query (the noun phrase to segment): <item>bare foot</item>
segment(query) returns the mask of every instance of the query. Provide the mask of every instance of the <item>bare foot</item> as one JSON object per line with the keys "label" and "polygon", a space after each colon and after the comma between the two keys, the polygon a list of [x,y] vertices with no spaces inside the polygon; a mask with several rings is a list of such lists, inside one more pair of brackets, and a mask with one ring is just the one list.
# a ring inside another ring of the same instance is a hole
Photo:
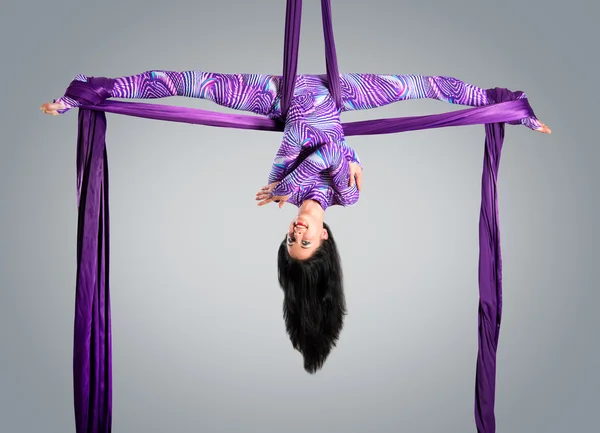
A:
{"label": "bare foot", "polygon": [[56,116],[57,115],[59,115],[58,110],[61,110],[67,108],[61,103],[44,103],[40,108],[44,113]]}
{"label": "bare foot", "polygon": [[540,127],[534,130],[544,133],[551,134],[551,130],[548,126],[543,123],[539,122],[541,123],[541,127]]}

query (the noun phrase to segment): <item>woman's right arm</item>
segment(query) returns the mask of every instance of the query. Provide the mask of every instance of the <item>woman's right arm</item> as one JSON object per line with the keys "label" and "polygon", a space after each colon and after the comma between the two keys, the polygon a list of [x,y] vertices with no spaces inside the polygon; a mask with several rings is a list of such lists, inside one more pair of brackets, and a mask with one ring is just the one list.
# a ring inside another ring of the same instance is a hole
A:
{"label": "woman's right arm", "polygon": [[[280,101],[279,86],[281,77],[261,74],[225,74],[196,71],[187,71],[179,72],[160,70],[151,70],[139,74],[115,78],[113,88],[109,97],[132,99],[153,99],[174,96],[181,96],[211,100],[219,105],[233,109],[252,112],[256,114],[267,115],[271,114],[278,108]],[[63,96],[54,102],[64,105],[65,109],[58,112],[61,113],[82,104],[67,96]],[[88,77],[79,74],[74,80],[86,82]]]}

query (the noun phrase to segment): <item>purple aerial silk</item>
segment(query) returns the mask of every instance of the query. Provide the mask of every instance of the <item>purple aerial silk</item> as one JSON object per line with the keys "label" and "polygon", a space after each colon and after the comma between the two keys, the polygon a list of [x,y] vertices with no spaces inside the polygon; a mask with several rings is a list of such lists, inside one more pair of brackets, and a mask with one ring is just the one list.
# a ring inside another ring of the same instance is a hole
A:
{"label": "purple aerial silk", "polygon": [[[282,117],[285,119],[293,96],[294,86],[297,73],[297,64],[301,25],[302,1],[294,0],[287,0],[284,41],[284,58],[282,79],[283,85],[282,89],[281,108]],[[321,0],[323,30],[324,34],[326,55],[326,68],[329,85],[329,89],[338,108],[341,107],[341,88],[339,80],[339,71],[333,33],[333,29],[330,0]]]}
{"label": "purple aerial silk", "polygon": [[287,0],[284,39],[284,58],[282,80],[281,115],[285,119],[293,96],[295,81],[297,73],[297,63],[299,48],[301,21],[302,1],[292,0]]}
{"label": "purple aerial silk", "polygon": [[[65,94],[84,103],[80,108],[77,155],[77,190],[79,207],[74,352],[74,388],[76,433],[107,433],[111,431],[111,346],[109,266],[108,166],[105,140],[106,132],[105,112],[161,120],[233,128],[282,131],[284,123],[255,116],[220,113],[190,108],[106,100],[114,83],[113,79],[92,77],[87,82],[73,81]],[[445,127],[485,124],[486,137],[482,181],[482,196],[480,218],[479,293],[479,338],[476,377],[475,420],[479,433],[494,433],[496,429],[494,412],[496,356],[500,325],[502,300],[500,240],[499,236],[497,179],[505,125],[535,115],[526,99],[516,99],[522,93],[496,88],[486,91],[492,105],[432,115],[347,123],[343,125],[345,135],[373,135]],[[283,87],[283,107],[288,107],[292,96],[296,71],[300,22],[301,1],[288,0]],[[340,96],[333,42],[329,0],[322,0],[322,8],[330,89],[336,100]]]}
{"label": "purple aerial silk", "polygon": [[338,108],[342,107],[341,87],[339,77],[339,73],[336,50],[335,46],[333,29],[330,0],[321,0],[322,20],[325,44],[326,58],[326,68],[328,79],[329,90]]}
{"label": "purple aerial silk", "polygon": [[[493,433],[496,429],[494,410],[495,397],[496,357],[500,330],[502,307],[502,268],[498,205],[497,180],[505,129],[503,122],[485,124],[486,137],[484,153],[479,231],[479,293],[480,297],[478,315],[478,353],[476,373],[475,400],[475,420],[479,433]],[[491,102],[499,102],[513,99],[519,96],[520,92],[513,93],[505,89],[493,89],[487,91],[487,96]]]}
{"label": "purple aerial silk", "polygon": [[[105,112],[163,120],[215,126],[280,131],[281,123],[258,117],[209,112],[188,108],[114,101],[106,101],[97,105],[84,105],[79,110],[78,171],[78,185],[80,189],[79,217],[78,269],[75,329],[75,402],[78,433],[108,432],[111,418],[110,392],[110,319],[108,275],[108,175],[105,144],[106,125]],[[535,114],[526,99],[516,99],[517,94],[504,89],[490,89],[487,96],[499,102],[493,105],[434,115],[349,123],[343,125],[347,135],[382,134],[443,127],[486,124],[486,136],[482,186],[479,275],[480,295],[479,322],[479,348],[476,383],[476,422],[480,433],[495,433],[494,408],[495,367],[501,307],[501,266],[497,207],[497,173],[504,132],[504,122],[513,122]],[[70,88],[68,95],[77,97],[77,88]],[[88,84],[94,84],[97,79],[92,78]]]}
{"label": "purple aerial silk", "polygon": [[[109,203],[108,166],[105,142],[106,130],[106,118],[103,112],[79,109],[79,128],[77,144],[77,201],[79,210],[77,244],[76,306],[74,322],[74,395],[76,431],[90,433],[107,433],[111,431],[112,408],[111,324],[109,278]],[[71,88],[80,100],[94,104],[107,97],[112,81],[105,79],[93,79],[94,88],[72,84]]]}

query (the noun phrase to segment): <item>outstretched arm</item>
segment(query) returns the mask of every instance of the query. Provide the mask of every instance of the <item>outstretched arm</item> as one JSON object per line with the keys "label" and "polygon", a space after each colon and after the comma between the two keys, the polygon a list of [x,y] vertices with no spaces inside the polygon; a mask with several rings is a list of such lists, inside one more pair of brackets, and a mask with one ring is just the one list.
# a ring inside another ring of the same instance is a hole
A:
{"label": "outstretched arm", "polygon": [[[434,99],[455,104],[471,106],[481,106],[490,104],[485,90],[452,77],[440,76],[403,75],[351,74],[341,74],[341,80],[343,111],[360,110],[375,108],[408,99]],[[544,125],[534,117],[521,119],[522,124],[532,129],[539,129]],[[525,92],[520,98],[526,98]]]}
{"label": "outstretched arm", "polygon": [[[280,100],[279,89],[280,77],[260,74],[225,74],[196,71],[187,71],[179,72],[159,70],[151,70],[140,74],[116,78],[110,97],[121,98],[153,99],[174,96],[180,96],[207,99],[213,101],[219,105],[234,109],[252,112],[257,114],[268,115],[274,112]],[[73,108],[79,106],[79,102],[64,96],[54,102],[63,104],[66,109]],[[79,74],[74,80],[87,82],[87,77]]]}

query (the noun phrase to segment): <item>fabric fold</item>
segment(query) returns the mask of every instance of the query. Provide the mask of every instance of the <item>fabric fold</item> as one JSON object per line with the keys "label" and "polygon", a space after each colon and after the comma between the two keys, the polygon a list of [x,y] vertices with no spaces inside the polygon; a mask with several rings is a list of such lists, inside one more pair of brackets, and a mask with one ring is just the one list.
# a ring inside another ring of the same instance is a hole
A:
{"label": "fabric fold", "polygon": [[[485,106],[468,108],[444,113],[421,116],[402,117],[364,121],[342,122],[344,136],[389,134],[403,132],[447,127],[468,126],[499,122],[506,123],[517,123],[520,119],[534,115],[533,110],[526,99],[510,100]],[[279,132],[284,131],[284,124],[272,119],[251,115],[214,112],[201,109],[136,102],[116,101],[107,100],[97,105],[90,105],[84,104],[80,108],[149,119],[227,128],[259,130]]]}
{"label": "fabric fold", "polygon": [[302,0],[287,0],[284,39],[283,72],[281,85],[282,87],[281,111],[282,118],[285,119],[293,97],[296,77],[297,75],[297,64],[300,36],[302,8]]}
{"label": "fabric fold", "polygon": [[[479,433],[495,433],[496,425],[494,409],[495,397],[497,351],[502,313],[502,261],[501,252],[497,186],[499,165],[504,138],[505,126],[504,122],[486,123],[485,128],[486,133],[482,177],[481,202],[479,228],[479,265],[478,269],[479,285],[478,332],[478,352],[476,368],[475,395],[475,421]],[[523,93],[495,87],[486,91],[489,100],[493,103],[499,103],[516,100]]]}
{"label": "fabric fold", "polygon": [[111,96],[113,87],[116,79],[104,77],[88,77],[87,81],[73,80],[67,88],[64,95],[78,101],[85,105],[97,105],[101,103]]}
{"label": "fabric fold", "polygon": [[325,44],[326,70],[328,78],[328,84],[329,90],[335,102],[338,109],[342,108],[342,101],[340,77],[336,51],[334,37],[330,0],[321,0],[322,20]]}
{"label": "fabric fold", "polygon": [[[105,101],[97,105],[80,107],[77,158],[77,184],[79,211],[78,262],[75,332],[75,397],[77,425],[77,433],[92,433],[108,431],[111,415],[111,382],[110,317],[108,267],[109,256],[108,251],[108,174],[105,143],[106,127],[105,112],[161,120],[225,127],[279,131],[283,129],[282,124],[272,120],[253,116],[216,113],[204,110],[149,104],[114,101]],[[501,264],[498,219],[497,175],[504,134],[504,124],[534,115],[527,99],[516,99],[519,94],[498,88],[488,90],[488,95],[495,104],[433,115],[346,123],[342,126],[346,135],[382,134],[445,127],[485,124],[486,135],[484,164],[482,178],[482,198],[480,224],[479,288],[480,294],[479,325],[479,347],[477,363],[475,415],[479,433],[495,433],[494,405],[496,352],[500,323],[501,301]]]}
{"label": "fabric fold", "polygon": [[77,193],[78,209],[77,264],[75,304],[73,369],[74,387],[74,406],[77,433],[107,433],[111,432],[112,406],[112,372],[111,359],[112,353],[109,278],[109,244],[108,173],[107,154],[105,146],[106,120],[104,113],[80,108],[79,113],[79,130],[77,144]]}

